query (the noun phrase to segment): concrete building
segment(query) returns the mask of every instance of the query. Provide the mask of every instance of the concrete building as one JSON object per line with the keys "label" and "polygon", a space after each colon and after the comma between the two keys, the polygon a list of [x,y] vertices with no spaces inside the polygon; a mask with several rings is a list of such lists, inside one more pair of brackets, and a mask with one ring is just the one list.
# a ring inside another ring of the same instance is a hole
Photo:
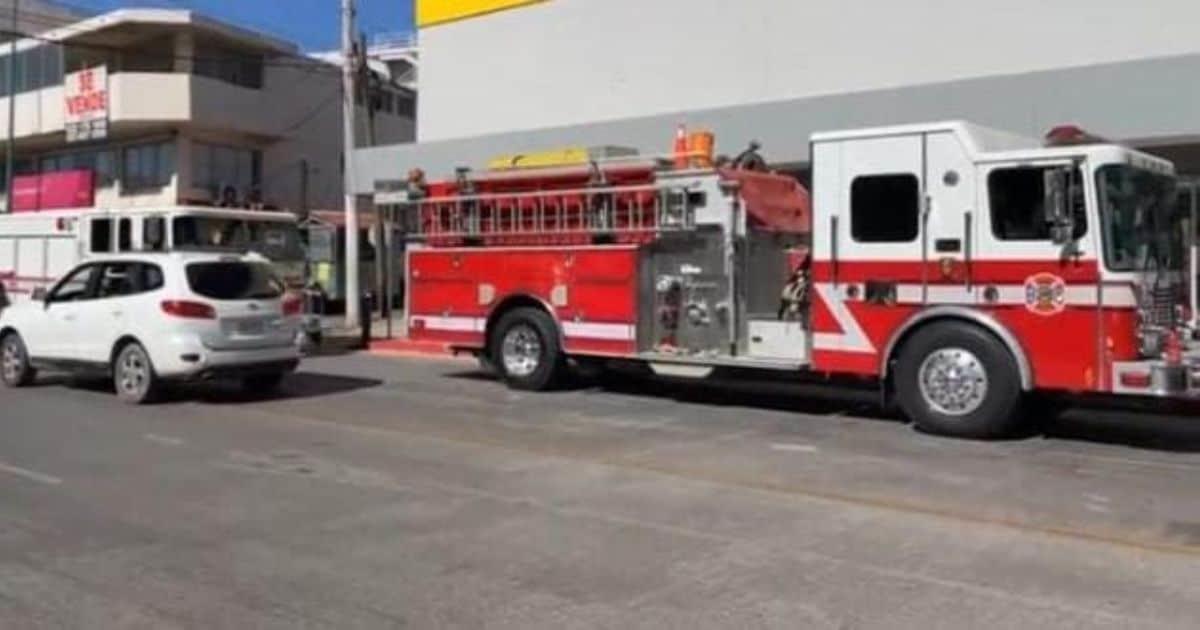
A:
{"label": "concrete building", "polygon": [[566,145],[625,145],[650,153],[667,152],[677,123],[706,127],[717,133],[719,153],[736,153],[752,139],[762,140],[768,160],[801,169],[808,160],[808,137],[817,130],[959,118],[1038,137],[1058,124],[1075,123],[1103,136],[1149,149],[1178,161],[1182,171],[1200,173],[1200,84],[1188,78],[1200,75],[1199,3],[1194,0],[1083,0],[980,2],[841,0],[782,2],[775,0],[558,0],[418,0],[422,92],[416,145],[359,150],[363,192],[375,179],[395,179],[414,165],[441,176],[457,165],[481,167],[489,156]]}
{"label": "concrete building", "polygon": [[[83,19],[17,42],[16,96],[7,95],[7,49],[0,49],[0,139],[9,138],[7,116],[10,100],[15,106],[15,173],[21,175],[84,171],[92,173],[95,206],[120,207],[181,203],[217,203],[232,195],[240,204],[254,199],[285,209],[342,207],[342,93],[339,67],[305,56],[293,44],[186,10],[123,9]],[[370,127],[377,142],[409,142],[414,136],[413,113],[394,106],[395,101],[413,97],[404,87],[384,81],[370,104],[374,117],[360,101],[359,143],[366,141]],[[88,119],[81,124],[76,110],[82,104]]]}
{"label": "concrete building", "polygon": [[13,39],[12,18],[14,7],[18,9],[16,17],[17,21],[15,32],[25,34],[37,34],[73,23],[87,17],[77,9],[56,3],[39,0],[0,0],[0,37],[0,42],[8,42]]}

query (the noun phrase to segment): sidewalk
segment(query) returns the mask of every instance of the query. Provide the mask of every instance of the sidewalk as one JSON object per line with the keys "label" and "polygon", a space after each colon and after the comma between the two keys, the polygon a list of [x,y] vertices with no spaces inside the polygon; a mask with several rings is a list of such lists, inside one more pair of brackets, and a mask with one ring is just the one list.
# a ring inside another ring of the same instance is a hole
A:
{"label": "sidewalk", "polygon": [[[387,334],[387,321],[377,313],[373,315],[371,327],[371,340],[367,350],[372,353],[387,356],[448,357],[453,355],[446,344],[407,340],[404,311],[396,310],[392,314],[391,338]],[[322,317],[323,349],[332,348],[361,349],[362,332],[359,326],[347,326],[343,316],[338,315]]]}

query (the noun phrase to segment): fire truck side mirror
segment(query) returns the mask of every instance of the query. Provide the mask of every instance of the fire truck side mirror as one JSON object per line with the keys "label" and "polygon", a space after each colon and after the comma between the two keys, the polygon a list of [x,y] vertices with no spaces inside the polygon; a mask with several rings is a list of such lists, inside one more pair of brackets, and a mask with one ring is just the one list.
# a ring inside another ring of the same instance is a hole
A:
{"label": "fire truck side mirror", "polygon": [[1072,168],[1054,168],[1044,171],[1044,203],[1045,221],[1048,225],[1052,241],[1058,245],[1064,245],[1072,240],[1074,229],[1074,218],[1069,207],[1070,199],[1069,188],[1071,184]]}

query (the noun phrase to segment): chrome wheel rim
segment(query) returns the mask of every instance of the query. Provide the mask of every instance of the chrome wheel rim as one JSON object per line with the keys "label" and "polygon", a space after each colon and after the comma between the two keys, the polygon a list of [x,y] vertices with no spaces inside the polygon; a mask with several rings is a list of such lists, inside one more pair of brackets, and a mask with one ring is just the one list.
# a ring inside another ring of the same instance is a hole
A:
{"label": "chrome wheel rim", "polygon": [[985,401],[989,385],[986,369],[978,357],[970,351],[960,348],[944,348],[931,353],[920,366],[918,378],[920,393],[927,404],[936,412],[950,416],[965,416],[979,409]]}
{"label": "chrome wheel rim", "polygon": [[540,336],[530,325],[520,324],[509,330],[504,337],[501,349],[501,357],[506,373],[512,376],[521,377],[527,377],[533,374],[538,368],[541,362],[542,346]]}
{"label": "chrome wheel rim", "polygon": [[141,352],[135,351],[130,351],[123,354],[118,367],[118,385],[122,393],[135,396],[140,395],[144,390],[149,382],[150,374],[148,362]]}
{"label": "chrome wheel rim", "polygon": [[17,381],[24,364],[24,358],[21,350],[16,341],[10,338],[4,341],[2,352],[2,363],[3,377],[6,382],[13,383]]}

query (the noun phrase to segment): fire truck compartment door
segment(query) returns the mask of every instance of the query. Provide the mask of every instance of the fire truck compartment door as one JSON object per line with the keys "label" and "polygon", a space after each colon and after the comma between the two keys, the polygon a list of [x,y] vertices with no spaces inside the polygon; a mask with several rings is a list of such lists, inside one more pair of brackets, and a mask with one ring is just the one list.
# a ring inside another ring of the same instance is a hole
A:
{"label": "fire truck compartment door", "polygon": [[760,359],[785,360],[800,364],[807,362],[808,333],[800,321],[752,321],[748,322],[749,356]]}
{"label": "fire truck compartment door", "polygon": [[[954,303],[971,302],[973,295],[968,288],[968,258],[978,251],[977,177],[975,167],[959,137],[951,132],[930,134],[926,136],[926,210],[924,244],[928,272],[926,280],[930,285],[940,285],[939,295]],[[954,291],[954,287],[961,287],[961,295],[943,295],[948,291]],[[930,296],[928,301],[944,301]]]}

